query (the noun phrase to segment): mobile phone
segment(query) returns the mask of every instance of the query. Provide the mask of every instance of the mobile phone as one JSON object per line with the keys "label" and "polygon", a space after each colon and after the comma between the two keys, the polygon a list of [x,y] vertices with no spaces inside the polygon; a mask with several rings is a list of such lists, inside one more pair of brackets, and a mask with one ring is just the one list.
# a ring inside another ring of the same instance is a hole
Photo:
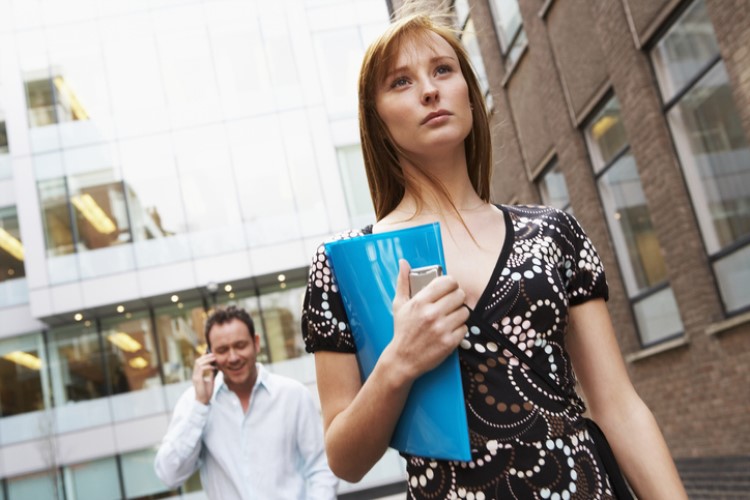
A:
{"label": "mobile phone", "polygon": [[[211,363],[212,371],[212,375],[215,377],[218,371],[218,367],[216,362],[215,361]],[[212,352],[209,346],[204,353],[208,354]],[[204,379],[210,376],[209,372],[205,372],[204,375]]]}
{"label": "mobile phone", "polygon": [[412,297],[428,284],[435,278],[442,275],[442,267],[439,265],[431,265],[429,266],[419,267],[411,269],[409,275],[410,293],[410,297]]}

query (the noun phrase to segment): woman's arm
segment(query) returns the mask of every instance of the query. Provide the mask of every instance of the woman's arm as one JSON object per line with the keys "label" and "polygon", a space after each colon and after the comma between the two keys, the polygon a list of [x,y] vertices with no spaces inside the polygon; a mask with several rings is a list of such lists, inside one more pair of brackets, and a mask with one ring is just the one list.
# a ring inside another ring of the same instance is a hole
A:
{"label": "woman's arm", "polygon": [[665,441],[651,412],[637,394],[630,380],[616,340],[613,326],[604,299],[595,299],[570,308],[570,329],[566,341],[566,348],[569,353],[592,417],[603,430],[629,483],[639,498],[650,499],[688,499]]}
{"label": "woman's arm", "polygon": [[414,380],[443,361],[458,345],[466,333],[465,322],[468,318],[468,311],[463,305],[465,296],[453,278],[446,275],[438,278],[409,300],[408,263],[401,261],[393,306],[394,318],[394,338],[381,355],[368,379],[362,385],[356,355],[321,351],[315,354],[317,381],[324,422],[326,450],[330,467],[338,477],[351,482],[358,482],[382,456],[386,450]]}

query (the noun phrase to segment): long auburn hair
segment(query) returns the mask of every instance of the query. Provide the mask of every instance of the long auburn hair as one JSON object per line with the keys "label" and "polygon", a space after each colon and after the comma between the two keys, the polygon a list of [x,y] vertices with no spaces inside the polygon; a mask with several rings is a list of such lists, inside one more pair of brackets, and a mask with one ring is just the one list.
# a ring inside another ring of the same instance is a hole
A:
{"label": "long auburn hair", "polygon": [[[376,109],[376,93],[395,61],[402,46],[421,37],[427,42],[430,31],[443,38],[454,50],[458,58],[460,69],[468,87],[473,119],[471,131],[464,141],[468,173],[473,187],[482,200],[488,202],[490,198],[490,178],[492,166],[492,155],[489,122],[484,97],[466,51],[452,29],[437,23],[425,14],[412,14],[396,21],[377,39],[371,44],[365,54],[359,77],[359,117],[360,137],[369,189],[375,210],[376,220],[380,220],[392,211],[402,199],[407,188],[414,194],[420,208],[424,201],[415,183],[416,179],[404,173],[399,158],[409,158],[408,154],[396,144]],[[460,216],[445,187],[423,167],[410,160],[414,166],[450,204],[455,212]]]}

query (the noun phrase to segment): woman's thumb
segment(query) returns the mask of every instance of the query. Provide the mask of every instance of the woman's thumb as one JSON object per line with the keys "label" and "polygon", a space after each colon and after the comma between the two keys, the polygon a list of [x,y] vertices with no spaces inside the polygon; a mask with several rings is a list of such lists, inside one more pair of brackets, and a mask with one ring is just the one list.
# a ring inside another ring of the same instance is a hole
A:
{"label": "woman's thumb", "polygon": [[405,301],[409,299],[410,295],[409,273],[411,268],[408,262],[404,259],[399,259],[399,271],[397,279],[394,301]]}

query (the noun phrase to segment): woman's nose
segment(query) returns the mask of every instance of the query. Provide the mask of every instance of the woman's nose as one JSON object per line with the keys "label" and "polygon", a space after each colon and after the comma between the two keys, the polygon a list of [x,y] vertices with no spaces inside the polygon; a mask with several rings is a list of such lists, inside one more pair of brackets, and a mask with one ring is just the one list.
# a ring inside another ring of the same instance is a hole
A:
{"label": "woman's nose", "polygon": [[439,96],[438,89],[433,86],[429,86],[431,87],[427,87],[423,93],[422,100],[423,104],[427,105],[428,104],[432,104],[439,100]]}

